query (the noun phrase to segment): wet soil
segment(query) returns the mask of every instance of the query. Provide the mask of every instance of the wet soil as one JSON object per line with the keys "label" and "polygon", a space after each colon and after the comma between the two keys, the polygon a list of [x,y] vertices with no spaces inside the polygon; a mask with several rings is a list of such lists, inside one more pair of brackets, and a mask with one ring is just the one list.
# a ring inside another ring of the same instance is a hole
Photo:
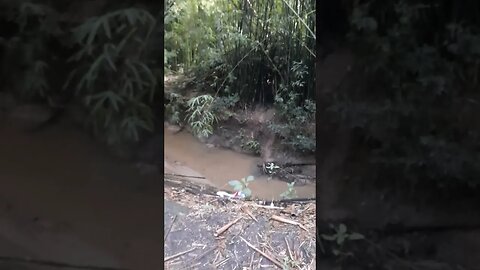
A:
{"label": "wet soil", "polygon": [[[96,143],[83,132],[67,122],[52,126],[35,133],[24,132],[0,122],[0,255],[23,258],[28,257],[40,260],[48,260],[83,265],[95,265],[105,267],[122,267],[130,269],[158,269],[162,268],[160,251],[163,240],[159,232],[162,226],[161,204],[163,184],[157,175],[142,175],[130,164],[108,155],[104,147]],[[7,267],[13,263],[3,263],[0,259],[0,269],[21,269],[29,266],[17,264],[12,268]],[[42,269],[38,266],[26,269]]]}

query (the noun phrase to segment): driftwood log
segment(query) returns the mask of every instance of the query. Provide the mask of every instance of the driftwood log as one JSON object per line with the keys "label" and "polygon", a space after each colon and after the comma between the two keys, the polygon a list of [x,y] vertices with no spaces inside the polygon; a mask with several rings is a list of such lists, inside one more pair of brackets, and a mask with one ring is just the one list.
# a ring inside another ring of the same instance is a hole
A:
{"label": "driftwood log", "polygon": [[218,190],[214,187],[189,180],[193,178],[199,178],[197,177],[183,175],[171,174],[164,174],[164,184],[173,187],[184,189],[185,191],[195,195],[207,194],[210,195],[215,195]]}
{"label": "driftwood log", "polygon": [[[217,191],[221,191],[213,186],[206,185],[189,180],[189,178],[199,178],[185,175],[169,174],[164,174],[164,181],[165,185],[185,190],[185,191],[195,195],[200,195],[204,194],[216,196]],[[246,201],[254,201],[261,204],[266,205],[273,203],[278,204],[278,203],[286,205],[291,204],[302,204],[314,202],[317,199],[313,198],[296,198],[294,199],[285,199],[270,201],[264,201],[257,199],[246,199]]]}

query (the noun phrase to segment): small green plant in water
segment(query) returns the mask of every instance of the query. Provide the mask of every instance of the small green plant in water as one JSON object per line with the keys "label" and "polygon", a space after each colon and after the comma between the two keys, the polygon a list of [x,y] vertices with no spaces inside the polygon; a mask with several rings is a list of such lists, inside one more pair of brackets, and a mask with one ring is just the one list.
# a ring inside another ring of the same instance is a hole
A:
{"label": "small green plant in water", "polygon": [[229,185],[233,187],[233,189],[237,192],[239,191],[243,193],[247,199],[248,198],[251,197],[251,192],[250,188],[248,188],[249,183],[255,180],[253,176],[249,176],[245,178],[243,178],[239,181],[240,180],[232,180],[228,182]]}
{"label": "small green plant in water", "polygon": [[295,191],[294,186],[295,182],[290,182],[292,183],[287,183],[287,190],[279,195],[283,199],[291,199],[296,197],[296,189]]}
{"label": "small green plant in water", "polygon": [[214,123],[218,122],[218,118],[212,109],[212,105],[216,99],[210,95],[206,94],[191,98],[187,103],[188,108],[187,111],[187,122],[190,126],[196,136],[207,137],[213,133]]}
{"label": "small green plant in water", "polygon": [[346,225],[342,223],[337,227],[331,224],[330,223],[330,227],[335,230],[335,233],[330,235],[323,234],[321,235],[322,239],[336,243],[336,248],[332,248],[332,253],[336,256],[353,256],[352,252],[344,252],[344,245],[347,241],[351,241],[362,240],[366,238],[362,234],[354,232],[348,232]]}

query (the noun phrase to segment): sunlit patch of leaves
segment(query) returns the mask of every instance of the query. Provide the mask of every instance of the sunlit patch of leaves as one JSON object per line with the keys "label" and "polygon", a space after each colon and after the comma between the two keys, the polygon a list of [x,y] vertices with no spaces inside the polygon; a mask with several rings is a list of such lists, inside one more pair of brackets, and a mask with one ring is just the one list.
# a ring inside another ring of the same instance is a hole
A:
{"label": "sunlit patch of leaves", "polygon": [[195,97],[191,98],[187,103],[188,108],[187,111],[187,117],[186,121],[190,126],[195,135],[201,137],[207,137],[213,134],[214,126],[218,120],[217,116],[212,109],[212,105],[214,102],[214,98],[210,95],[202,95]]}

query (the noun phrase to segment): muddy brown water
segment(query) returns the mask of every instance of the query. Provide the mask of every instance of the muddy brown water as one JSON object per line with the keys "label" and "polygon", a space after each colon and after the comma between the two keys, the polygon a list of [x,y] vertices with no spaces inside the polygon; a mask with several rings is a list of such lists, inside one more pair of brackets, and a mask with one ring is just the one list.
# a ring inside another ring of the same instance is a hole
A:
{"label": "muddy brown water", "polygon": [[[0,122],[0,256],[30,257],[35,259],[56,261],[84,265],[94,265],[108,267],[122,267],[130,269],[162,269],[161,252],[163,240],[160,234],[163,223],[161,204],[163,196],[163,185],[158,175],[140,175],[133,166],[109,156],[106,151],[78,129],[67,125],[59,125],[31,134],[8,127]],[[0,260],[0,268],[4,266]]]}
{"label": "muddy brown water", "polygon": [[[177,133],[166,128],[165,131],[164,143],[165,172],[187,175],[198,176],[202,176],[209,180],[203,181],[220,189],[232,191],[233,190],[228,184],[229,180],[239,179],[251,175],[255,176],[255,180],[249,186],[254,197],[267,200],[275,199],[279,199],[281,193],[287,190],[287,183],[276,179],[272,179],[268,182],[268,176],[262,175],[256,165],[261,163],[261,159],[257,157],[232,151],[231,150],[214,147],[210,147],[202,143],[196,138],[188,132],[184,131]],[[315,184],[295,187],[296,195],[300,198],[311,198],[315,197]]]}

